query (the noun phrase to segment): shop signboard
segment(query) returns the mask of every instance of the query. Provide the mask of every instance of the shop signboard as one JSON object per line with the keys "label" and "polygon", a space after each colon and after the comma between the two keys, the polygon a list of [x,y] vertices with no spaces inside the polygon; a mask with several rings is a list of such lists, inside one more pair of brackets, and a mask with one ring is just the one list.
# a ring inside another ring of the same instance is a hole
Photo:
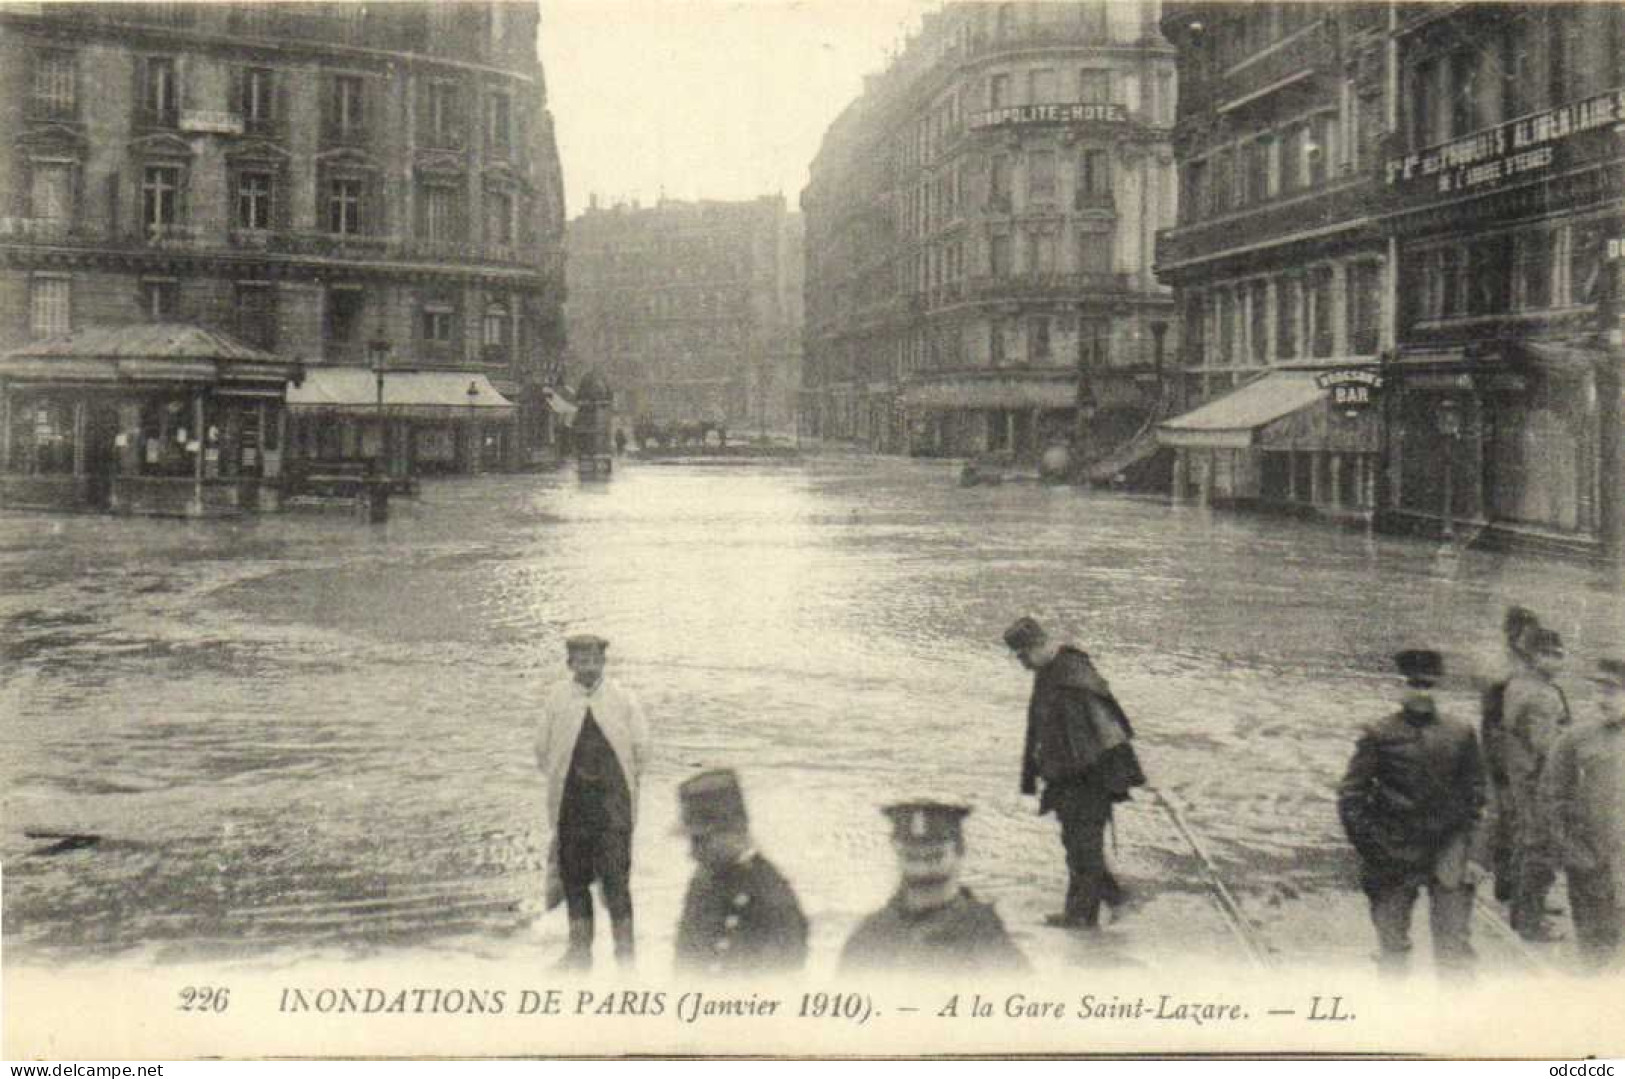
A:
{"label": "shop signboard", "polygon": [[1333,407],[1350,417],[1358,415],[1373,404],[1382,387],[1382,376],[1378,371],[1356,368],[1330,370],[1318,373],[1315,377],[1317,387],[1327,391]]}

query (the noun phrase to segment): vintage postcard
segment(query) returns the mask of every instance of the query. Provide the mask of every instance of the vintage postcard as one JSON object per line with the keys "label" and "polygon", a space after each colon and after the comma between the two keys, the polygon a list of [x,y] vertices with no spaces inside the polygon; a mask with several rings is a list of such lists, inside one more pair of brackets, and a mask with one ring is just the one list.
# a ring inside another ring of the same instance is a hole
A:
{"label": "vintage postcard", "polygon": [[1202,2],[1198,0],[552,0],[98,4],[0,2],[0,844],[4,1054],[14,1060],[504,1057],[1246,1054],[1562,1058],[1625,1055],[1625,310],[1625,4]]}

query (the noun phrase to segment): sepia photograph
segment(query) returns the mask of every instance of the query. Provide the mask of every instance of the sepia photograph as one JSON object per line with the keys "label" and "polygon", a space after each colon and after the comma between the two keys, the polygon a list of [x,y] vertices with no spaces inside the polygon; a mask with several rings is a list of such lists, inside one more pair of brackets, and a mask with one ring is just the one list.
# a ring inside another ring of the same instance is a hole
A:
{"label": "sepia photograph", "polygon": [[11,1061],[564,1058],[1274,1057],[1564,1060],[1625,1057],[1625,11],[1620,0],[324,0],[0,3],[0,1056]]}

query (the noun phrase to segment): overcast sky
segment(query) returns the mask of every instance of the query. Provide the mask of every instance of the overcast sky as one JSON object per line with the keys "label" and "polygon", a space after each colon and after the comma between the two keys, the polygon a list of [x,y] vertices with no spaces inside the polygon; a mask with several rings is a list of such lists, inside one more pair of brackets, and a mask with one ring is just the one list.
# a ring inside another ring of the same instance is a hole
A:
{"label": "overcast sky", "polygon": [[809,164],[828,125],[861,90],[863,75],[882,69],[887,54],[935,3],[925,0],[541,0],[540,46],[562,162],[567,205],[572,219],[584,209],[592,192],[606,205],[636,197],[646,205],[659,197],[737,199],[781,192],[795,209]]}

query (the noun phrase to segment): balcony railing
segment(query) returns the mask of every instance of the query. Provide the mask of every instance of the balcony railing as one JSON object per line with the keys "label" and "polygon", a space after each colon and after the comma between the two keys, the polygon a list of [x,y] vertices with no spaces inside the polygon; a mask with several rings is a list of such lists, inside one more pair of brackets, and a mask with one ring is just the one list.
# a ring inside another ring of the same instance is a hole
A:
{"label": "balcony railing", "polygon": [[77,104],[75,100],[42,96],[31,96],[28,100],[26,115],[29,120],[68,123],[76,122],[78,118]]}
{"label": "balcony railing", "polygon": [[967,283],[969,296],[974,299],[1018,299],[1038,297],[1047,298],[1130,291],[1130,275],[1113,273],[1052,272],[1048,273],[1028,273],[1005,276],[982,276],[970,278]]}
{"label": "balcony railing", "polygon": [[143,246],[155,248],[181,248],[190,249],[202,246],[205,236],[204,230],[198,226],[174,223],[143,224],[133,238]]}
{"label": "balcony railing", "polygon": [[1112,192],[1075,191],[1073,201],[1073,209],[1078,211],[1091,210],[1098,211],[1115,212],[1115,200]]}
{"label": "balcony railing", "polygon": [[59,243],[81,238],[74,232],[72,220],[62,218],[0,217],[0,242],[23,241],[46,243]]}

